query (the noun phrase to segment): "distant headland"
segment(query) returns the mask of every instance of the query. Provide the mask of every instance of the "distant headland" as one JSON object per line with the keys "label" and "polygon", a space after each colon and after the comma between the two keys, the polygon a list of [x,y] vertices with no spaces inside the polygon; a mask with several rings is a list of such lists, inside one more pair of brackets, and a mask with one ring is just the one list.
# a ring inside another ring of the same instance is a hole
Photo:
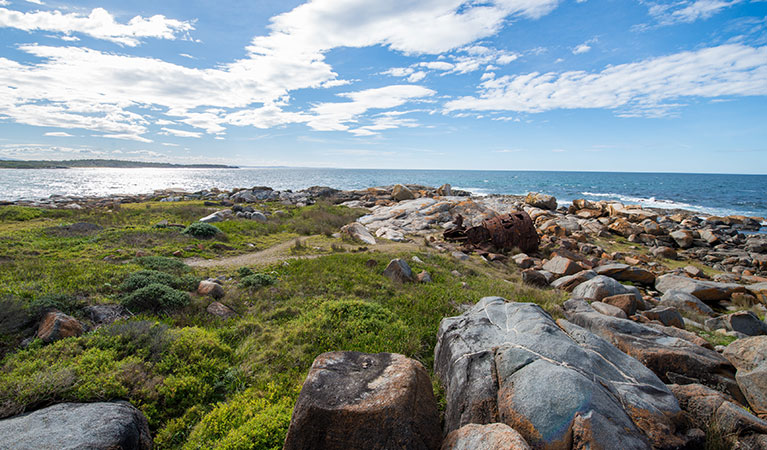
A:
{"label": "distant headland", "polygon": [[38,161],[0,160],[0,168],[21,169],[55,169],[78,168],[192,168],[213,169],[217,168],[228,169],[235,169],[240,167],[227,165],[213,164],[179,164],[151,162],[99,159],[85,159],[83,160],[49,161]]}

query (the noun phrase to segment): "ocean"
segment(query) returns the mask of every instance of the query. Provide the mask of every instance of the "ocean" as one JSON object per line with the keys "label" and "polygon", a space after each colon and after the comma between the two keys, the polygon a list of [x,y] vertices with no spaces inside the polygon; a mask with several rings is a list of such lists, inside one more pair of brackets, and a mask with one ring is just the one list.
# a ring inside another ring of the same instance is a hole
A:
{"label": "ocean", "polygon": [[596,200],[612,200],[658,208],[677,208],[715,215],[738,214],[752,216],[767,217],[767,175],[577,172],[531,171],[407,170],[296,168],[186,169],[129,169],[77,168],[73,169],[0,169],[0,200],[38,200],[52,195],[103,196],[115,194],[142,194],[168,188],[176,188],[191,191],[213,188],[229,189],[237,187],[268,186],[280,190],[296,190],[317,185],[346,189],[355,189],[400,183],[439,186],[445,183],[478,195],[497,194],[523,195],[531,191],[547,193],[555,196],[561,204],[566,204],[577,198]]}

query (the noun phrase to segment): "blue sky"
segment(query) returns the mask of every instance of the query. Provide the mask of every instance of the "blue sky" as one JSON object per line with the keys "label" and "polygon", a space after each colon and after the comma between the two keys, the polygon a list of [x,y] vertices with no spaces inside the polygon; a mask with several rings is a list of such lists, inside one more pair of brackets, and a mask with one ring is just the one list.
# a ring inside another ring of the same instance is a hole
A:
{"label": "blue sky", "polygon": [[27,159],[105,158],[261,165],[378,168],[546,170],[767,173],[767,2],[748,0],[674,0],[669,2],[596,0],[426,0],[414,1],[344,0],[225,2],[197,1],[65,2],[53,0],[0,0],[0,158]]}

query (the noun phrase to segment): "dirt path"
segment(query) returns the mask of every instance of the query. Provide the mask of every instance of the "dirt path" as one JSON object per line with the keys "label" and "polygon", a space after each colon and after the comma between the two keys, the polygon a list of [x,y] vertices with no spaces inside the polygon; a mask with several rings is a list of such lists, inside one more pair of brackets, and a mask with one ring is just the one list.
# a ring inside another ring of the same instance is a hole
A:
{"label": "dirt path", "polygon": [[[295,244],[294,239],[273,246],[266,249],[240,255],[210,259],[192,258],[186,259],[185,263],[192,267],[208,268],[217,267],[265,266],[291,259],[310,259],[331,254],[330,248],[321,253],[298,255],[291,254],[290,250]],[[411,251],[419,247],[413,243],[380,242],[379,244],[368,246],[369,250],[384,252],[392,252]],[[339,245],[350,250],[360,247],[361,245],[340,244]],[[313,235],[302,239],[305,245],[312,247],[311,239]]]}

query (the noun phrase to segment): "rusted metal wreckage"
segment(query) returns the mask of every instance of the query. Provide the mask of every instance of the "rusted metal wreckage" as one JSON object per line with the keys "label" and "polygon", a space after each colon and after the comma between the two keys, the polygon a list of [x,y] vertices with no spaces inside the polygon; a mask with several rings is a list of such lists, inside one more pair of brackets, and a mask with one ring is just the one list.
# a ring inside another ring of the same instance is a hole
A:
{"label": "rusted metal wreckage", "polygon": [[483,221],[481,225],[467,228],[463,224],[464,219],[459,213],[454,220],[455,227],[445,231],[443,235],[446,240],[462,242],[466,248],[483,252],[497,252],[510,250],[516,247],[525,253],[535,253],[540,243],[540,239],[529,215],[525,212],[519,211],[490,218]]}

